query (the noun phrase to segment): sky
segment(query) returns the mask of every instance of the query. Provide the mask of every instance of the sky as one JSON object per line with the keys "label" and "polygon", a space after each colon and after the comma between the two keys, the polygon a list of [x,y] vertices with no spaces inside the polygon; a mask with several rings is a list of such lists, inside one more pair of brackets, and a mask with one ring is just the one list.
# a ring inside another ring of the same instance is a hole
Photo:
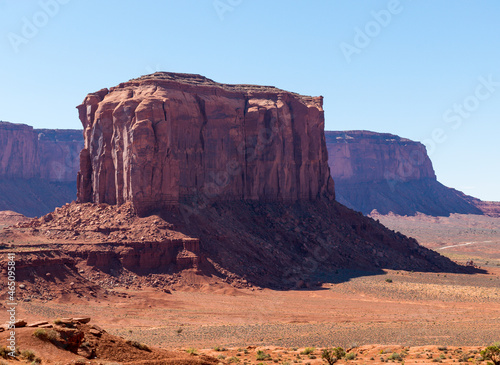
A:
{"label": "sky", "polygon": [[31,125],[37,128],[81,128],[76,108],[88,93],[157,71],[181,72],[200,74],[219,82],[270,85],[307,95],[323,95],[327,130],[350,130],[359,129],[391,133],[422,142],[426,145],[439,181],[480,199],[500,201],[500,21],[500,2],[496,0],[358,0],[181,0],[134,1],[128,0],[0,0],[0,120]]}

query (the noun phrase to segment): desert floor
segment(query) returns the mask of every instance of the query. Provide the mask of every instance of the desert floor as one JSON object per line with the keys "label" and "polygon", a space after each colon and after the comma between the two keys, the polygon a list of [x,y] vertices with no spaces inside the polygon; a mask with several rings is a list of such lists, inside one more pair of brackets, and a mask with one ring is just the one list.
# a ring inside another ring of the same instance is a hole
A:
{"label": "desert floor", "polygon": [[469,275],[387,271],[384,275],[371,275],[367,273],[339,272],[339,283],[322,285],[318,288],[289,291],[235,289],[227,286],[206,284],[201,290],[175,291],[169,294],[149,289],[140,291],[114,290],[127,294],[120,297],[114,296],[112,301],[88,301],[84,298],[72,299],[62,297],[48,302],[23,302],[20,306],[20,315],[31,320],[62,317],[89,316],[111,333],[156,346],[173,348],[182,347],[211,348],[216,346],[239,347],[251,345],[293,347],[314,346],[318,347],[335,346],[349,347],[371,344],[402,345],[406,346],[439,345],[471,346],[488,344],[500,340],[500,269],[490,267],[488,274]]}
{"label": "desert floor", "polygon": [[[287,363],[321,363],[321,347],[341,346],[358,356],[349,363],[403,361],[407,363],[478,361],[480,348],[500,340],[500,238],[498,227],[500,219],[482,222],[469,218],[468,227],[464,226],[464,217],[450,217],[451,223],[424,217],[412,221],[405,217],[393,218],[376,217],[393,229],[410,230],[426,245],[462,262],[473,258],[487,273],[473,275],[442,273],[429,273],[385,270],[378,273],[360,272],[345,270],[339,272],[334,282],[307,289],[284,291],[257,288],[247,289],[236,289],[224,283],[218,284],[192,274],[192,282],[198,281],[197,287],[189,287],[167,293],[151,288],[139,290],[111,289],[120,295],[97,299],[88,297],[62,297],[49,301],[23,302],[19,304],[18,317],[30,321],[79,316],[89,316],[109,333],[150,345],[172,349],[188,349],[192,352],[214,356],[225,362],[258,363],[265,361]],[[472,240],[487,241],[488,245],[461,245]],[[435,230],[435,241],[427,230]]]}

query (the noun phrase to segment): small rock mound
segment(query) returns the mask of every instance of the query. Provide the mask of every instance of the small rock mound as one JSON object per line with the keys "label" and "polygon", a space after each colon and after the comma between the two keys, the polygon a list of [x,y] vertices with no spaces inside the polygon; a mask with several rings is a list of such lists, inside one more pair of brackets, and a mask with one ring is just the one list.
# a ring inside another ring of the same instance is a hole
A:
{"label": "small rock mound", "polygon": [[[44,363],[50,361],[68,364],[78,364],[94,362],[96,360],[118,362],[122,364],[137,364],[141,363],[154,364],[171,364],[175,363],[213,365],[217,364],[218,360],[209,356],[194,356],[178,351],[169,351],[151,347],[145,344],[112,335],[98,325],[90,323],[91,318],[85,317],[79,318],[64,318],[51,321],[39,321],[16,329],[16,336],[18,351],[18,358]],[[0,336],[1,342],[6,343],[9,332],[2,332]]]}

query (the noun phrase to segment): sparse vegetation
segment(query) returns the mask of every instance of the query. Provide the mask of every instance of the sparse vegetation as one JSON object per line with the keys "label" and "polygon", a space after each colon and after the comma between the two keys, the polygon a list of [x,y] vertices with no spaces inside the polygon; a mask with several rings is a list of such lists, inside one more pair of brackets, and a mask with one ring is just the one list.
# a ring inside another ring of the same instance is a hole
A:
{"label": "sparse vegetation", "polygon": [[41,328],[39,328],[34,331],[33,335],[38,338],[44,341],[49,341],[53,342],[57,340],[58,336],[58,332],[54,330],[51,329],[47,331],[48,330]]}
{"label": "sparse vegetation", "polygon": [[314,347],[307,347],[300,353],[303,355],[309,355],[313,353],[314,353],[315,349]]}
{"label": "sparse vegetation", "polygon": [[403,356],[399,353],[394,352],[394,353],[391,354],[388,358],[388,360],[398,361],[402,361],[403,360]]}
{"label": "sparse vegetation", "polygon": [[185,351],[189,354],[194,356],[198,355],[198,351],[194,348],[189,348]]}
{"label": "sparse vegetation", "polygon": [[238,363],[241,361],[238,358],[233,356],[233,357],[228,358],[227,361],[229,363]]}
{"label": "sparse vegetation", "polygon": [[354,360],[356,358],[357,354],[353,352],[349,353],[347,353],[344,358],[346,359],[344,360]]}
{"label": "sparse vegetation", "polygon": [[36,357],[35,352],[33,350],[27,349],[29,350],[24,350],[21,352],[21,356],[30,361],[34,361]]}
{"label": "sparse vegetation", "polygon": [[260,361],[265,360],[271,360],[271,356],[263,351],[261,350],[259,350],[257,351],[256,360]]}
{"label": "sparse vegetation", "polygon": [[488,364],[496,365],[500,365],[500,343],[496,343],[490,346],[489,346],[480,352],[481,355],[483,359],[488,360]]}
{"label": "sparse vegetation", "polygon": [[392,283],[394,281],[392,279],[388,278],[384,280],[388,283]]}
{"label": "sparse vegetation", "polygon": [[338,347],[330,349],[325,349],[323,350],[321,358],[330,365],[332,365],[345,356],[346,353],[342,347]]}
{"label": "sparse vegetation", "polygon": [[[0,346],[0,357],[2,357],[5,359],[10,359],[11,357],[9,355],[10,350],[3,346]],[[17,349],[14,351],[16,356],[19,356],[20,354],[19,348],[15,348]]]}

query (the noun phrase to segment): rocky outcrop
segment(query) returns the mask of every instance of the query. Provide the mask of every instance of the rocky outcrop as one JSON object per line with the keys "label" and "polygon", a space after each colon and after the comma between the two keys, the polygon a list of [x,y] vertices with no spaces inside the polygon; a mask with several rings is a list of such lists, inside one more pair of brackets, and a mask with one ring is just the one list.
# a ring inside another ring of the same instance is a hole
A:
{"label": "rocky outcrop", "polygon": [[0,122],[0,210],[12,210],[28,216],[42,215],[67,202],[74,200],[76,196],[76,176],[79,169],[79,153],[83,146],[82,130],[62,130],[34,129],[28,125]]}
{"label": "rocky outcrop", "polygon": [[454,189],[450,189],[437,181],[432,165],[423,144],[390,134],[361,131],[325,131],[331,172],[335,181],[337,201],[355,210],[368,214],[373,210],[377,210],[381,214],[386,214],[390,212],[401,215],[414,215],[418,212],[435,216],[447,216],[452,213],[473,214],[483,214],[481,207],[464,194]]}
{"label": "rocky outcrop", "polygon": [[[345,207],[334,200],[333,184],[328,166],[321,98],[306,97],[272,87],[219,84],[198,75],[156,73],[90,94],[78,108],[84,130],[85,146],[80,156],[81,167],[78,176],[78,203],[56,211],[57,222],[50,216],[25,227],[61,243],[72,242],[105,242],[95,256],[85,256],[87,266],[108,266],[144,273],[163,266],[173,275],[183,268],[195,268],[207,276],[217,276],[230,283],[250,283],[279,288],[294,287],[331,277],[337,268],[380,270],[384,268],[433,271],[460,271],[464,269],[436,253],[419,246],[415,240],[389,230],[375,221]],[[133,217],[138,233],[120,226],[124,221],[118,212],[128,207],[140,218]],[[63,211],[77,211],[100,208],[99,214],[84,213],[87,222]],[[172,238],[182,232],[182,244]],[[114,218],[106,220],[103,215],[108,211]]]}
{"label": "rocky outcrop", "polygon": [[294,202],[304,200],[314,200],[324,196],[333,199],[333,182],[329,173],[324,135],[324,117],[321,97],[307,97],[270,87],[261,86],[220,84],[199,75],[164,73],[155,73],[88,95],[78,109],[84,129],[85,147],[80,156],[81,169],[78,176],[78,201],[85,202],[120,204],[130,201],[142,216],[156,210],[168,209],[187,201],[207,202],[240,200]]}

